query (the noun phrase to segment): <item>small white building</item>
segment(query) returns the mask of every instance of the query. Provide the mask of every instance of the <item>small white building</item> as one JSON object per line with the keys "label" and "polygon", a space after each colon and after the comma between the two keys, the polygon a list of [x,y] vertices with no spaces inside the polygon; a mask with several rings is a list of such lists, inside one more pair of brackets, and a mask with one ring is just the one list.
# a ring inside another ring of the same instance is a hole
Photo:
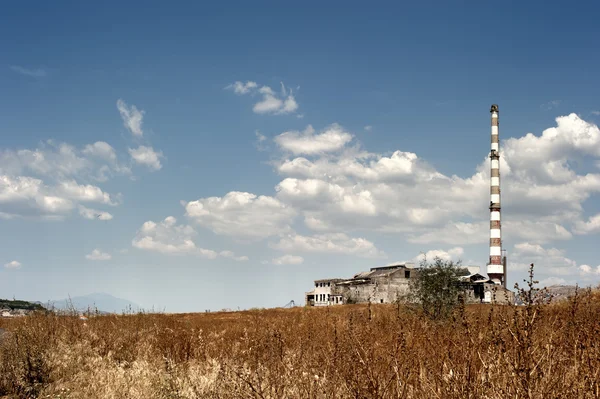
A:
{"label": "small white building", "polygon": [[310,306],[326,306],[336,304],[343,304],[341,295],[333,295],[333,289],[338,282],[342,281],[342,279],[337,279],[327,279],[315,280],[314,285],[315,288],[310,292],[305,293],[305,303]]}

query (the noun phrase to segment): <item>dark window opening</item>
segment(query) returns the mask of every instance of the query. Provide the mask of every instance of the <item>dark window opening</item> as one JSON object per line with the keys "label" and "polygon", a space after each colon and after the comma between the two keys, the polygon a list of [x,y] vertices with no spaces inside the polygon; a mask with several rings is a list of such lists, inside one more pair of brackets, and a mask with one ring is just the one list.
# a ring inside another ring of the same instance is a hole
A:
{"label": "dark window opening", "polygon": [[405,272],[405,278],[408,279],[410,278],[410,272],[411,271],[407,270]]}
{"label": "dark window opening", "polygon": [[380,299],[380,303],[384,303],[384,300],[382,299]]}

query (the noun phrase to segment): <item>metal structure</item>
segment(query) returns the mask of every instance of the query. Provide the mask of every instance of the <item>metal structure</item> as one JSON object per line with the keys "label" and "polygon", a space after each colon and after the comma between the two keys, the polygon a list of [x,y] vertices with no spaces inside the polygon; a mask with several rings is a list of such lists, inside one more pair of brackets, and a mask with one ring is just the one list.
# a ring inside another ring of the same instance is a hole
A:
{"label": "metal structure", "polygon": [[293,300],[291,300],[291,301],[287,303],[287,304],[282,307],[284,308],[289,308],[296,307],[295,301]]}
{"label": "metal structure", "polygon": [[502,255],[501,215],[500,174],[499,132],[499,110],[498,105],[494,104],[490,108],[491,118],[491,148],[490,157],[491,161],[490,198],[490,253],[489,262],[487,266],[487,273],[490,279],[496,284],[505,286],[505,268]]}

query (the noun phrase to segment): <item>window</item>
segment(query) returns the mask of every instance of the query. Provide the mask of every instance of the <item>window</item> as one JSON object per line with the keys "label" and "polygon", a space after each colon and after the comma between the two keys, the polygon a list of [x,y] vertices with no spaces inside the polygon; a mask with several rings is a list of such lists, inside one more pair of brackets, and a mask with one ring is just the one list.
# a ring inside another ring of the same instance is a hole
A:
{"label": "window", "polygon": [[407,270],[405,272],[405,278],[408,279],[410,278],[410,272],[411,271]]}
{"label": "window", "polygon": [[384,303],[384,300],[382,299],[380,299],[380,303]]}
{"label": "window", "polygon": [[331,283],[329,282],[328,282],[327,285],[329,288]]}

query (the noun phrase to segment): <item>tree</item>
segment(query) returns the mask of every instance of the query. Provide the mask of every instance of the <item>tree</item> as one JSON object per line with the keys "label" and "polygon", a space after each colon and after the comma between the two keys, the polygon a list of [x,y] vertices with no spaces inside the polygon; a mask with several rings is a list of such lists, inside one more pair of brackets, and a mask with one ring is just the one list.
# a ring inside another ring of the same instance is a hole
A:
{"label": "tree", "polygon": [[415,277],[409,282],[410,292],[410,299],[417,304],[427,316],[433,319],[443,319],[451,315],[452,312],[459,302],[459,297],[464,289],[460,283],[460,276],[465,275],[465,269],[460,267],[460,262],[446,261],[436,257],[432,263],[428,263],[426,259],[421,262],[419,271]]}

